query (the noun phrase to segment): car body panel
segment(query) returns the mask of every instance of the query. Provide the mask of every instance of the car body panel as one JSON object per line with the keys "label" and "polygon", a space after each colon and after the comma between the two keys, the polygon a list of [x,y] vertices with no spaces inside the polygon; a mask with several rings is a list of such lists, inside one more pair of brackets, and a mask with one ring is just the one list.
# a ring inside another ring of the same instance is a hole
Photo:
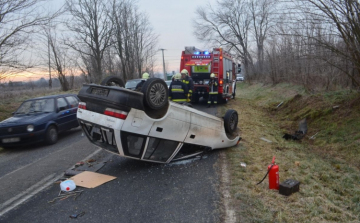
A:
{"label": "car body panel", "polygon": [[[116,142],[110,151],[122,156],[134,159],[143,160],[153,162],[166,163],[172,160],[185,142],[190,144],[208,147],[212,149],[217,149],[229,147],[235,145],[239,140],[239,135],[229,139],[225,132],[222,119],[180,104],[169,102],[169,107],[166,114],[160,119],[154,119],[148,116],[144,111],[136,109],[131,109],[125,120],[113,118],[105,115],[82,109],[78,109],[77,117],[90,141],[102,147],[106,149],[104,145],[95,141],[92,135],[94,130],[87,132],[86,126],[94,126],[100,129],[107,128],[115,134],[114,138]],[[151,149],[149,145],[158,138],[165,145],[171,145],[169,150],[165,149],[164,151],[172,154],[165,154],[157,160],[150,160],[146,158],[147,150]],[[131,142],[122,139],[123,135],[129,135],[128,139],[136,139],[132,145],[137,148],[133,150],[131,155],[124,147],[131,145]]]}

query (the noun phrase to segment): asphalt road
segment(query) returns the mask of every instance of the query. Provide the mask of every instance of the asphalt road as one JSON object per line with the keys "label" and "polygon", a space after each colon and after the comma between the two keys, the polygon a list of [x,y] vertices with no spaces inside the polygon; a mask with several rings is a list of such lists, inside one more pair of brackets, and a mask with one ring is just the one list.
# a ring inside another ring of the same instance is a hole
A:
{"label": "asphalt road", "polygon": [[[221,222],[221,212],[222,206],[218,192],[219,180],[216,163],[220,151],[213,151],[203,156],[168,164],[157,164],[134,160],[120,157],[99,149],[88,141],[79,129],[75,129],[61,136],[58,143],[52,146],[41,145],[28,148],[0,151],[0,222],[140,222]],[[62,200],[51,201],[58,196],[60,189],[59,183],[53,183],[63,176],[64,171],[72,167],[78,161],[91,158],[97,161],[91,164],[104,166],[96,172],[116,177],[116,179],[92,189],[76,188],[84,191],[76,199],[72,197]],[[216,108],[208,108],[204,105],[193,106],[214,115],[216,114]],[[68,217],[73,214],[83,213],[84,215],[75,219]]]}

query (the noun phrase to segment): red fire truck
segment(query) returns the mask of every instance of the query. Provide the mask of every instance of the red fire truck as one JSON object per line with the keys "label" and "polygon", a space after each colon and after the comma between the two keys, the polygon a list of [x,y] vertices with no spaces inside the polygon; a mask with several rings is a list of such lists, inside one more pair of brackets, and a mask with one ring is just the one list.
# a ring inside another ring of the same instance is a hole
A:
{"label": "red fire truck", "polygon": [[209,86],[210,74],[213,73],[215,74],[219,84],[218,91],[218,103],[225,102],[230,98],[234,98],[236,89],[236,81],[235,64],[233,61],[232,56],[221,48],[214,48],[212,52],[208,51],[200,50],[192,46],[193,47],[186,47],[181,56],[180,70],[187,69],[194,82],[194,89],[192,98],[192,102],[198,102],[201,97],[207,100],[209,93]]}

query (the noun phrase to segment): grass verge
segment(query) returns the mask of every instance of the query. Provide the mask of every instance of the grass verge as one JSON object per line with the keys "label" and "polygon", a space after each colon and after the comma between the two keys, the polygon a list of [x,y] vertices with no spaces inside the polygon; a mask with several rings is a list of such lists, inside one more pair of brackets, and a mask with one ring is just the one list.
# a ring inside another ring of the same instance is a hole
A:
{"label": "grass verge", "polygon": [[[358,184],[360,176],[358,154],[360,147],[359,133],[360,129],[360,94],[346,91],[310,95],[300,87],[283,84],[275,86],[251,85],[242,83],[237,86],[237,98],[226,105],[227,109],[231,108],[237,110],[239,114],[239,125],[243,139],[238,146],[225,150],[231,177],[231,185],[232,205],[235,209],[237,222],[360,222],[360,188]],[[300,191],[287,197],[279,194],[277,190],[269,190],[267,177],[261,184],[256,185],[264,176],[273,156],[276,156],[276,162],[279,166],[280,183],[287,179],[294,179],[300,181]],[[300,141],[288,141],[282,138],[285,132],[292,134],[297,130],[299,121],[306,118],[308,125],[308,134]],[[246,167],[241,166],[241,162],[247,163]],[[260,138],[272,141],[270,143]],[[282,102],[282,106],[276,107]],[[312,139],[309,138],[316,134]]]}

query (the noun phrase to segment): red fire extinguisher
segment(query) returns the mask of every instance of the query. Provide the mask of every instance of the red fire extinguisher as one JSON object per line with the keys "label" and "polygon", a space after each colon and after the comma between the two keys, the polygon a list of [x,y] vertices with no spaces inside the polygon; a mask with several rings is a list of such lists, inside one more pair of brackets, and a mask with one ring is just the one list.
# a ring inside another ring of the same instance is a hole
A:
{"label": "red fire extinguisher", "polygon": [[269,185],[269,189],[274,189],[279,190],[279,166],[277,165],[275,165],[275,155],[272,160],[272,164],[268,166]]}

